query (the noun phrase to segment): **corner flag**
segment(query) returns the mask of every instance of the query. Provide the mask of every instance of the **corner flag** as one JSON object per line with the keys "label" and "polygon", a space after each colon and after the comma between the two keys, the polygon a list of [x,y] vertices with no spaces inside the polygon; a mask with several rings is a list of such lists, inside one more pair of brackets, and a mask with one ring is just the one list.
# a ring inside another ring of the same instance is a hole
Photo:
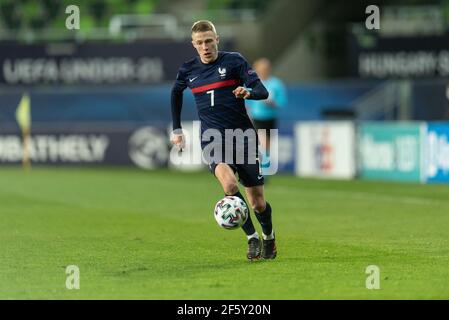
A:
{"label": "corner flag", "polygon": [[31,122],[30,103],[30,99],[28,95],[24,94],[16,110],[16,119],[22,131],[22,132],[29,131],[31,126]]}
{"label": "corner flag", "polygon": [[23,155],[22,164],[25,169],[29,169],[31,165],[29,148],[30,146],[30,138],[31,120],[30,99],[27,93],[22,96],[22,97],[20,102],[16,110],[16,119],[21,129],[23,138]]}

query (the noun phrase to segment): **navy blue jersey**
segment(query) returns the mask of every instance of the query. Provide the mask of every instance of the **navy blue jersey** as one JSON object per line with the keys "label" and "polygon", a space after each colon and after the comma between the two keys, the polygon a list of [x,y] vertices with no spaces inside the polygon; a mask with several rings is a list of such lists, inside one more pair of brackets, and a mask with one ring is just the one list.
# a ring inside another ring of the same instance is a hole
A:
{"label": "navy blue jersey", "polygon": [[253,127],[252,123],[246,111],[244,99],[236,98],[232,91],[239,86],[249,86],[260,79],[241,54],[236,52],[226,52],[220,51],[217,58],[213,63],[207,64],[202,63],[199,56],[184,63],[179,70],[173,90],[182,91],[189,87],[194,95],[201,126],[202,132],[210,128],[222,131],[225,129],[240,129],[245,130]]}

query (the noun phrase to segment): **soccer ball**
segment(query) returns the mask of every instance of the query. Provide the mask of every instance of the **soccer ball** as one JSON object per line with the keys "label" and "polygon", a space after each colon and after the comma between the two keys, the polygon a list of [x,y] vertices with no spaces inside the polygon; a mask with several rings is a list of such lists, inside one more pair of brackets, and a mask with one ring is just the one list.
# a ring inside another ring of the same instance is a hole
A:
{"label": "soccer ball", "polygon": [[214,216],[218,224],[218,225],[226,229],[235,229],[242,226],[246,221],[248,217],[249,213],[248,207],[242,199],[238,197],[234,196],[227,196],[220,200],[215,204]]}

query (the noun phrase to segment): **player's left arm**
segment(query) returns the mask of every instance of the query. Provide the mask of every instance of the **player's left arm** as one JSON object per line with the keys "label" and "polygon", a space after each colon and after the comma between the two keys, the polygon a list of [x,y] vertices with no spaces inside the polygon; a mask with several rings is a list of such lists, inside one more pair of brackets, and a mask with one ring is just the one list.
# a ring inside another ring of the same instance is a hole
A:
{"label": "player's left arm", "polygon": [[235,94],[236,98],[240,98],[252,100],[263,100],[267,99],[269,95],[268,91],[260,80],[259,80],[252,82],[247,88],[239,86],[241,87],[236,88],[233,92]]}
{"label": "player's left arm", "polygon": [[257,74],[251,67],[244,57],[237,53],[237,61],[239,62],[239,66],[238,70],[240,79],[244,82],[245,87],[241,86],[237,87],[233,92],[237,99],[238,98],[248,99],[255,100],[263,100],[268,98],[269,94],[267,90],[259,78]]}

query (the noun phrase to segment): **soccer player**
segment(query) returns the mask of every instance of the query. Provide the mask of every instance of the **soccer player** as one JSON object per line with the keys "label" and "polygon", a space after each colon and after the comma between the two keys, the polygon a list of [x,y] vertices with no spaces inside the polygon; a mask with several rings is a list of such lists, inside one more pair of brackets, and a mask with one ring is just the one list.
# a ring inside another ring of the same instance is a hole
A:
{"label": "soccer player", "polygon": [[[184,63],[180,68],[171,95],[171,103],[173,126],[172,143],[181,149],[184,144],[184,137],[181,126],[181,113],[184,90],[189,87],[194,95],[201,126],[202,135],[208,129],[216,129],[224,136],[226,129],[253,130],[257,141],[257,135],[245,107],[245,99],[259,100],[268,98],[268,92],[256,74],[242,55],[236,52],[230,52],[218,51],[219,38],[213,24],[205,19],[194,23],[191,30],[192,44],[197,51],[198,56]],[[249,203],[262,227],[263,235],[262,242],[249,216],[242,228],[246,234],[248,243],[247,259],[251,261],[261,259],[274,259],[277,253],[271,215],[271,207],[264,197],[264,178],[260,173],[260,166],[257,151],[250,158],[245,157],[245,163],[222,160],[209,163],[209,169],[219,181],[226,195],[237,196],[247,203],[239,190],[235,173],[237,173],[240,183],[244,186]],[[203,151],[210,144],[202,138],[201,144]],[[222,144],[223,149],[228,146],[229,141]],[[233,141],[231,147],[238,151]],[[245,142],[245,150],[248,146],[249,142]],[[251,154],[245,151],[245,156]]]}

